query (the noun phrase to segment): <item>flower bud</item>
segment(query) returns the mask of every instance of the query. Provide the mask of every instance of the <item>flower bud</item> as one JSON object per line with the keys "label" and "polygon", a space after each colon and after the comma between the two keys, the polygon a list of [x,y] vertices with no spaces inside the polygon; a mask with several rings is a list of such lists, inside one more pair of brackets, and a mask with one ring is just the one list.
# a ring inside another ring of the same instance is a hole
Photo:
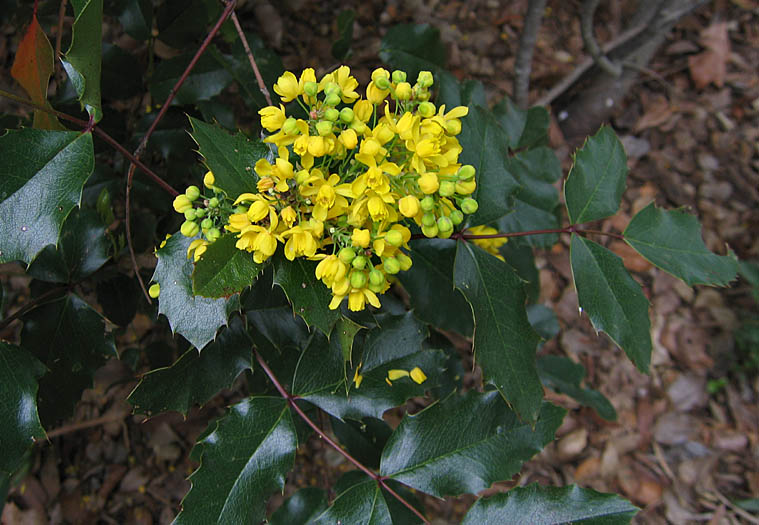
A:
{"label": "flower bud", "polygon": [[440,233],[451,232],[453,231],[453,224],[450,218],[444,216],[437,219],[437,226]]}
{"label": "flower bud", "polygon": [[369,273],[369,281],[370,285],[377,287],[383,284],[385,280],[384,274],[380,270],[376,269],[372,269]]}
{"label": "flower bud", "polygon": [[298,134],[299,130],[298,129],[297,120],[293,117],[288,117],[285,121],[282,127],[282,131],[287,135],[291,135]]}
{"label": "flower bud", "polygon": [[198,208],[194,210],[195,212],[195,217],[199,219],[202,219],[206,214],[206,209],[204,208]]}
{"label": "flower bud", "polygon": [[150,287],[148,291],[149,296],[154,299],[158,298],[160,294],[160,284],[156,283],[155,283],[150,286]]}
{"label": "flower bud", "polygon": [[185,221],[180,228],[180,232],[186,237],[193,237],[199,233],[200,229],[197,223],[192,221]]}
{"label": "flower bud", "polygon": [[352,263],[353,268],[357,269],[358,270],[362,270],[366,267],[368,260],[369,259],[365,256],[358,256],[353,259],[351,265]]}
{"label": "flower bud", "polygon": [[424,88],[428,88],[432,86],[434,82],[433,76],[431,72],[427,71],[420,71],[417,78],[417,82],[420,86]]}
{"label": "flower bud", "polygon": [[191,201],[195,201],[200,195],[200,191],[198,187],[194,185],[191,185],[186,189],[185,194],[188,198]]}
{"label": "flower bud", "polygon": [[427,226],[430,227],[436,224],[436,218],[434,213],[430,212],[427,212],[423,214],[422,218],[422,222],[423,226]]}
{"label": "flower bud", "polygon": [[402,271],[406,271],[411,268],[412,264],[412,259],[404,253],[399,252],[395,256],[398,261],[399,261],[400,267]]}
{"label": "flower bud", "polygon": [[468,180],[472,179],[475,175],[475,168],[470,165],[462,165],[457,172],[457,176],[462,180]]}
{"label": "flower bud", "polygon": [[365,272],[359,271],[353,271],[350,275],[350,283],[353,288],[357,288],[359,289],[364,287],[367,283],[367,277]]}
{"label": "flower bud", "polygon": [[396,247],[400,246],[403,242],[403,236],[401,232],[397,230],[389,230],[385,235],[385,241],[392,246]]}
{"label": "flower bud", "polygon": [[209,242],[213,243],[214,242],[220,238],[221,234],[220,230],[217,228],[213,227],[209,229],[208,230],[205,235]]}
{"label": "flower bud", "polygon": [[428,212],[434,210],[435,206],[435,201],[433,197],[429,195],[428,195],[421,200],[420,206],[423,211]]}
{"label": "flower bud", "polygon": [[189,198],[185,194],[180,194],[175,198],[173,202],[173,206],[174,210],[178,213],[184,213],[188,209],[192,208],[192,204]]}
{"label": "flower bud", "polygon": [[330,106],[333,107],[338,105],[341,101],[340,95],[334,93],[329,95],[325,98],[324,103],[326,106]]}
{"label": "flower bud", "polygon": [[350,128],[354,130],[357,134],[361,134],[365,132],[367,127],[363,122],[357,119],[356,119],[350,124]]}
{"label": "flower bud", "polygon": [[324,119],[331,122],[336,122],[340,115],[340,112],[334,108],[328,108],[324,113]]}
{"label": "flower bud", "polygon": [[311,97],[315,97],[318,93],[318,86],[317,82],[309,81],[304,84],[304,92],[307,96]]}
{"label": "flower bud", "polygon": [[446,131],[448,135],[458,135],[461,131],[462,127],[460,119],[453,119],[446,122]]}
{"label": "flower bud", "polygon": [[208,205],[209,208],[215,208],[219,206],[219,202],[218,198],[214,197],[210,199]]}
{"label": "flower bud", "polygon": [[423,117],[427,118],[432,117],[435,113],[436,109],[434,104],[426,101],[419,104],[418,109],[419,114]]}
{"label": "flower bud", "polygon": [[422,225],[422,232],[425,236],[429,238],[433,238],[437,236],[438,232],[438,228],[436,224],[435,224],[431,226]]}
{"label": "flower bud", "polygon": [[338,257],[344,264],[349,264],[355,259],[356,255],[355,251],[349,247],[343,247],[338,253]]}
{"label": "flower bud", "polygon": [[420,188],[422,192],[428,195],[433,193],[437,191],[439,187],[439,182],[438,178],[435,174],[430,172],[426,172],[419,177],[418,182]]}
{"label": "flower bud", "polygon": [[316,130],[319,135],[324,136],[328,135],[332,132],[333,126],[332,122],[326,121],[321,121],[316,124]]}
{"label": "flower bud", "polygon": [[357,228],[352,231],[351,239],[353,246],[357,247],[366,248],[368,247],[371,241],[371,232],[367,229],[357,229]]}
{"label": "flower bud", "polygon": [[449,217],[454,226],[456,226],[462,223],[464,217],[463,213],[460,210],[456,209],[451,212]]}
{"label": "flower bud", "polygon": [[186,210],[185,209],[184,215],[185,219],[189,221],[192,221],[196,219],[196,212],[194,208],[190,208]]}
{"label": "flower bud", "polygon": [[381,76],[373,80],[376,87],[382,90],[386,90],[390,87],[390,83],[386,76]]}
{"label": "flower bud", "polygon": [[378,285],[375,285],[370,282],[368,286],[368,289],[377,294],[384,292],[385,284],[384,282]]}
{"label": "flower bud", "polygon": [[395,70],[392,74],[392,79],[393,83],[397,83],[395,84],[406,82],[407,76],[406,72],[399,70]]}
{"label": "flower bud", "polygon": [[207,230],[213,227],[213,221],[209,218],[204,218],[201,223],[201,227],[203,230]]}
{"label": "flower bud", "polygon": [[469,195],[475,191],[476,187],[476,180],[470,180],[468,181],[460,181],[455,184],[455,190],[457,194],[464,195]]}
{"label": "flower bud", "polygon": [[455,193],[455,189],[456,185],[451,181],[442,181],[438,190],[439,194],[444,197],[450,197]]}
{"label": "flower bud", "polygon": [[414,217],[418,214],[420,207],[420,203],[417,197],[413,195],[407,195],[398,201],[398,206],[400,213],[404,216],[409,218]]}
{"label": "flower bud", "polygon": [[348,107],[343,107],[339,113],[339,117],[342,122],[346,124],[350,124],[353,120],[355,116],[352,109]]}
{"label": "flower bud", "polygon": [[396,86],[395,91],[395,95],[398,100],[406,101],[410,99],[412,94],[412,89],[410,84],[406,82],[401,82]]}
{"label": "flower bud", "polygon": [[204,176],[203,183],[205,187],[210,188],[212,187],[215,182],[215,178],[213,173],[209,170]]}
{"label": "flower bud", "polygon": [[466,214],[471,214],[475,213],[478,209],[478,204],[476,200],[468,197],[463,199],[460,207],[462,212]]}
{"label": "flower bud", "polygon": [[326,96],[335,95],[340,96],[341,92],[340,86],[335,82],[328,82],[324,87],[323,91]]}
{"label": "flower bud", "polygon": [[383,266],[386,272],[387,273],[392,275],[397,274],[400,270],[400,264],[398,260],[394,257],[388,257],[383,259]]}

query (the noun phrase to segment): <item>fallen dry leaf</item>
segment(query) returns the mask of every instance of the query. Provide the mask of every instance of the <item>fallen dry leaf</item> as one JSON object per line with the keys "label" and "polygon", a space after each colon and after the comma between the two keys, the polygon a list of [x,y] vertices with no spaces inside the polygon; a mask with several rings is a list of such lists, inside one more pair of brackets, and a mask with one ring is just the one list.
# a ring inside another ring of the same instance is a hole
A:
{"label": "fallen dry leaf", "polygon": [[727,63],[730,53],[730,45],[727,30],[727,22],[715,22],[701,32],[701,43],[705,49],[699,54],[690,56],[688,61],[691,77],[697,89],[702,89],[711,83],[719,87],[723,87],[727,69]]}

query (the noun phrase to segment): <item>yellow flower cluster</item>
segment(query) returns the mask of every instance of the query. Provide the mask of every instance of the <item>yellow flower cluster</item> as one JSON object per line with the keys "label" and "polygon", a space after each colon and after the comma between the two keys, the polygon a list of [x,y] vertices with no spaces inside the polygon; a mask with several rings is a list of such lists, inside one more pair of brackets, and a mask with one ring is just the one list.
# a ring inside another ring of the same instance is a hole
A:
{"label": "yellow flower cluster", "polygon": [[[284,73],[273,87],[283,104],[260,109],[261,125],[271,134],[264,139],[276,152],[276,160],[260,159],[253,168],[258,176],[257,193],[245,193],[237,197],[223,227],[237,236],[236,248],[251,252],[258,264],[270,258],[282,243],[287,260],[303,257],[319,261],[314,273],[330,289],[333,297],[329,308],[336,309],[346,297],[350,311],[362,311],[367,303],[379,308],[378,295],[389,289],[391,276],[412,266],[411,258],[404,252],[412,235],[409,227],[416,223],[426,237],[448,238],[465,217],[477,210],[477,202],[470,197],[476,187],[474,167],[457,162],[462,149],[456,137],[461,131],[461,118],[467,115],[468,107],[438,108],[429,100],[433,77],[430,72],[421,72],[413,86],[407,80],[405,71],[374,70],[364,98],[356,90],[359,84],[345,65],[317,80],[314,69],[305,69],[298,78],[291,72]],[[193,242],[194,257],[199,257],[212,239],[207,235]],[[196,235],[199,229],[183,226],[182,233]]]}

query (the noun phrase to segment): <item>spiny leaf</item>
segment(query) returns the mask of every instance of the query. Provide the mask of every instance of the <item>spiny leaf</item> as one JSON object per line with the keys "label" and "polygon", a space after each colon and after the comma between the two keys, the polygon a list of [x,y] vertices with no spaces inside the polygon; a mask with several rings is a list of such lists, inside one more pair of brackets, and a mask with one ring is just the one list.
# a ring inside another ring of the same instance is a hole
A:
{"label": "spiny leaf", "polygon": [[394,68],[404,70],[408,75],[407,81],[413,85],[419,72],[423,70],[434,71],[440,70],[445,64],[445,48],[440,39],[440,30],[427,24],[399,24],[390,28],[382,41],[379,53],[381,60]]}
{"label": "spiny leaf", "polygon": [[[194,104],[200,101],[209,100],[220,93],[232,82],[232,77],[226,68],[224,58],[212,44],[200,58],[176,94],[171,104],[181,105]],[[160,62],[151,78],[149,89],[151,94],[157,102],[162,103],[168,98],[174,86],[182,75],[194,56],[194,51]]]}
{"label": "spiny leaf", "polygon": [[264,265],[255,263],[252,254],[246,251],[237,249],[235,245],[238,237],[234,234],[226,234],[210,245],[195,266],[192,276],[193,286],[193,293],[200,296],[212,298],[228,297],[243,290],[254,282]]}
{"label": "spiny leaf", "polygon": [[282,504],[271,516],[268,521],[268,525],[307,525],[312,523],[328,507],[327,495],[326,491],[320,488],[312,487],[306,487],[301,489],[285,500]]}
{"label": "spiny leaf", "polygon": [[103,0],[72,0],[75,16],[72,32],[71,44],[62,62],[67,74],[77,93],[82,107],[86,109],[92,119],[97,123],[102,117],[100,81],[101,73],[101,54],[103,7]]}
{"label": "spiny leaf", "polygon": [[500,102],[493,107],[493,114],[506,133],[508,147],[513,150],[548,145],[548,130],[550,122],[550,118],[546,109],[538,106],[523,110],[517,107],[508,97],[504,97]]}
{"label": "spiny leaf", "polygon": [[635,215],[624,231],[625,241],[649,261],[691,286],[699,284],[726,286],[735,278],[737,270],[737,262],[734,257],[717,255],[709,251],[702,239],[700,233],[701,228],[697,218],[681,210],[664,210],[657,208],[653,202]]}
{"label": "spiny leaf", "polygon": [[546,355],[538,358],[537,362],[538,372],[543,383],[557,392],[566,394],[586,406],[592,407],[601,417],[607,420],[616,420],[617,416],[615,409],[608,399],[597,390],[582,387],[581,383],[585,376],[585,369],[582,364],[576,363],[565,357],[550,355]]}

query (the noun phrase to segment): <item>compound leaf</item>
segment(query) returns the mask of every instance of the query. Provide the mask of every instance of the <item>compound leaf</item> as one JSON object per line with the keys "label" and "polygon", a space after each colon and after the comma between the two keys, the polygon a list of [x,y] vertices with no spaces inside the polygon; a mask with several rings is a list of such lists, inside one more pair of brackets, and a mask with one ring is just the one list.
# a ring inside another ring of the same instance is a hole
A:
{"label": "compound leaf", "polygon": [[287,401],[282,398],[264,397],[251,397],[231,407],[227,416],[218,422],[216,429],[198,444],[202,451],[201,466],[189,477],[192,487],[182,502],[182,510],[173,523],[183,525],[218,523],[260,523],[266,516],[266,500],[271,493],[283,490],[287,472],[291,469],[294,462],[297,438]]}
{"label": "compound leaf", "polygon": [[606,332],[617,345],[621,347],[641,372],[648,370],[652,348],[648,310],[649,304],[639,285],[625,269],[621,259],[610,251],[594,242],[573,234],[570,249],[570,261],[580,307],[587,313],[595,329]]}
{"label": "compound leaf", "polygon": [[46,245],[57,245],[63,222],[73,208],[81,202],[82,188],[94,169],[94,157],[91,133],[49,131],[24,128],[16,131],[9,131],[0,138],[0,156],[4,163],[4,175],[0,179],[0,215],[3,219],[0,228],[0,263],[18,260],[30,263]]}
{"label": "compound leaf", "polygon": [[697,218],[681,210],[663,210],[656,207],[653,202],[635,215],[624,231],[625,241],[650,262],[692,286],[698,284],[726,286],[735,278],[738,267],[735,258],[728,256],[720,256],[710,252],[703,242],[700,233],[701,228]]}
{"label": "compound leaf", "polygon": [[543,395],[543,390],[535,367],[535,355],[539,337],[530,326],[525,309],[526,296],[523,282],[510,266],[471,243],[459,241],[455,260],[454,279],[456,286],[464,295],[471,306],[474,318],[474,350],[475,360],[482,368],[485,381],[494,385],[522,418],[532,422],[537,417]]}
{"label": "compound leaf", "polygon": [[237,239],[235,234],[226,234],[210,245],[196,264],[192,276],[194,295],[212,298],[228,297],[243,290],[254,282],[264,265],[255,263],[252,254],[246,251],[237,249],[235,245]]}
{"label": "compound leaf", "polygon": [[493,482],[510,479],[524,463],[551,441],[565,414],[565,410],[544,402],[534,426],[520,421],[516,413],[509,409],[495,390],[483,393],[470,391],[464,395],[454,394],[414,415],[406,415],[389,439],[382,454],[380,473],[413,488],[438,497],[478,492],[488,488]]}

